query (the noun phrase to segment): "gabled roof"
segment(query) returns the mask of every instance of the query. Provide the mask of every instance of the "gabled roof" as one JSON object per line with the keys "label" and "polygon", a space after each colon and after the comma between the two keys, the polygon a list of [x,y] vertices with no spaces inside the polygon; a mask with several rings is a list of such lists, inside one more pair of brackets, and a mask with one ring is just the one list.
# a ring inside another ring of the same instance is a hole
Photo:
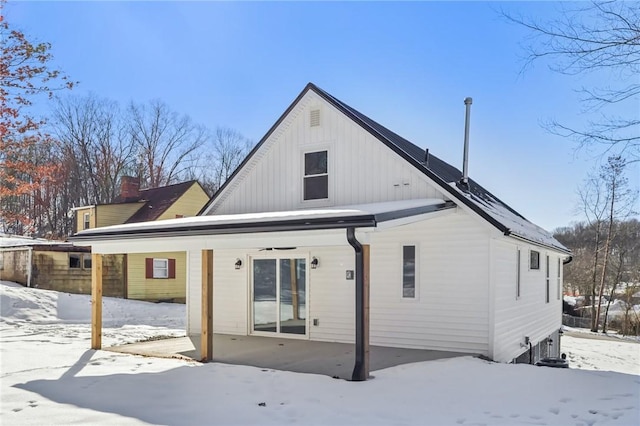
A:
{"label": "gabled roof", "polygon": [[351,107],[313,84],[309,83],[228,179],[199,213],[203,214],[250,160],[307,92],[311,90],[383,143],[429,178],[454,200],[468,207],[505,235],[519,238],[540,245],[564,252],[571,253],[567,248],[554,238],[552,234],[532,223],[471,178],[466,186],[460,183],[462,172],[429,152],[427,157],[425,150],[410,142]]}
{"label": "gabled roof", "polygon": [[[145,203],[124,223],[133,223],[149,221],[154,221],[164,213],[167,209],[190,189],[194,185],[199,183],[195,180],[184,182],[166,186],[142,190],[140,190],[138,197],[128,198],[124,203]],[[115,204],[123,204],[116,202]]]}

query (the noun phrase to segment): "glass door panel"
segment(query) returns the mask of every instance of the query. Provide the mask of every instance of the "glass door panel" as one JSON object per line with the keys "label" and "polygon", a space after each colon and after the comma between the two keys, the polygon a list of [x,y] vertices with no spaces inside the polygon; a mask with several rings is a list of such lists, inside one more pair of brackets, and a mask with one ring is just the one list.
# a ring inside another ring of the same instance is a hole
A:
{"label": "glass door panel", "polygon": [[254,259],[252,269],[253,276],[252,307],[252,330],[258,332],[266,332],[288,334],[303,335],[307,334],[306,320],[307,274],[305,258],[280,258],[276,259]]}
{"label": "glass door panel", "polygon": [[253,330],[258,331],[277,332],[278,311],[277,296],[277,280],[276,259],[255,259],[253,262]]}
{"label": "glass door panel", "polygon": [[280,332],[282,333],[306,335],[306,259],[280,259],[279,283],[280,287],[279,297],[280,305]]}

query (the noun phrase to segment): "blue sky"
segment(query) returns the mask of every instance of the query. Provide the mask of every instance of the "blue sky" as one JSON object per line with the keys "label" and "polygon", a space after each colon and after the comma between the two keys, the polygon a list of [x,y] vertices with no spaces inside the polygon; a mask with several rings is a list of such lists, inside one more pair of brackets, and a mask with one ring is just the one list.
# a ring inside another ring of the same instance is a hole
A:
{"label": "blue sky", "polygon": [[[158,98],[207,127],[228,126],[257,142],[309,81],[416,144],[461,168],[464,124],[464,97],[472,96],[469,174],[530,220],[549,230],[576,220],[577,188],[596,163],[591,153],[575,153],[572,141],[546,133],[539,123],[551,119],[574,125],[589,120],[580,107],[575,89],[612,78],[603,74],[573,77],[554,74],[541,62],[523,72],[522,48],[527,32],[499,17],[498,9],[544,19],[555,15],[558,5],[552,2],[417,2],[395,3],[369,2],[15,2],[9,2],[5,12],[9,22],[36,40],[52,42],[55,63],[80,84],[72,91],[79,96],[90,92],[125,104],[130,101],[144,102]],[[640,183],[637,165],[629,174],[631,182]]]}

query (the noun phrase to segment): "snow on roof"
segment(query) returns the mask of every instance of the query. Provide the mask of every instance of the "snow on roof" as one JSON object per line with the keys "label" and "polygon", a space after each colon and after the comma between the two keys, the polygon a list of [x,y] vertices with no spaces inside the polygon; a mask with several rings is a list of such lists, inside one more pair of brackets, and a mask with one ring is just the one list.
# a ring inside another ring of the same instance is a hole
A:
{"label": "snow on roof", "polygon": [[38,238],[33,238],[22,236],[16,236],[12,235],[0,234],[0,247],[19,247],[41,245],[71,245],[73,244],[60,241],[49,240]]}
{"label": "snow on roof", "polygon": [[456,183],[453,182],[449,185],[456,190],[479,207],[494,219],[508,229],[508,235],[512,235],[536,243],[546,246],[556,248],[564,252],[568,252],[568,249],[553,237],[551,233],[536,225],[514,211],[498,200],[494,199],[491,194],[487,193],[482,197],[471,191],[464,191],[459,188]]}
{"label": "snow on roof", "polygon": [[[312,209],[220,215],[207,215],[165,220],[123,224],[84,230],[74,235],[81,237],[108,233],[145,231],[169,229],[187,229],[197,227],[236,225],[263,223],[272,224],[295,220],[305,220],[355,218],[366,216],[370,217],[387,213],[406,211],[445,204],[443,199],[417,199],[415,200],[408,200],[345,206],[340,206]],[[412,215],[409,211],[406,216],[425,213],[421,211],[417,211]]]}

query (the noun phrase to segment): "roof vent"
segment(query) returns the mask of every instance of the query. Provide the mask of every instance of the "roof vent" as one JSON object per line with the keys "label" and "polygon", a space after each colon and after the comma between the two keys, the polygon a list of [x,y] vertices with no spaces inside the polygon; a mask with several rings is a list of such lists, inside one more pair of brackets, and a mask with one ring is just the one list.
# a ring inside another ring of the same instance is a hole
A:
{"label": "roof vent", "polygon": [[312,127],[316,127],[320,125],[320,111],[319,109],[315,109],[310,111],[310,126]]}

